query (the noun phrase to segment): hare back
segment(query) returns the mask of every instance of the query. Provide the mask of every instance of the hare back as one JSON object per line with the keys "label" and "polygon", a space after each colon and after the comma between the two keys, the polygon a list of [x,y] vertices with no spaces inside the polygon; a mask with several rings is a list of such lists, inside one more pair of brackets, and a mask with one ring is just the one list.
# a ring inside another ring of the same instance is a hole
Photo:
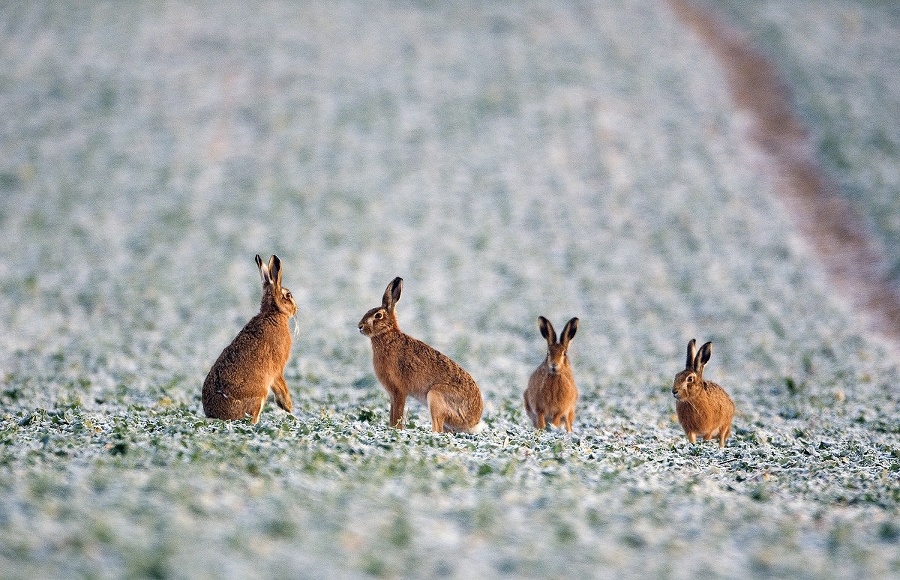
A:
{"label": "hare back", "polygon": [[425,343],[402,333],[392,333],[390,337],[378,336],[372,338],[374,371],[380,382],[389,390],[398,390],[425,403],[429,391],[435,384],[441,384],[443,397],[455,400],[467,400],[477,398],[480,404],[481,398],[480,391],[472,376],[451,359]]}
{"label": "hare back", "polygon": [[566,369],[553,375],[547,370],[546,365],[541,365],[531,376],[525,394],[525,399],[533,410],[551,414],[562,411],[566,411],[574,406],[578,396],[578,391],[574,379],[570,370]]}
{"label": "hare back", "polygon": [[290,354],[291,344],[291,337],[286,317],[280,325],[280,320],[258,316],[251,320],[222,352],[213,365],[204,383],[204,393],[209,389],[222,391],[237,399],[253,396],[266,396],[270,387],[276,378],[282,375]]}
{"label": "hare back", "polygon": [[283,315],[276,315],[260,313],[250,320],[223,352],[223,357],[227,353],[230,360],[259,364],[268,364],[281,371],[289,358],[291,350],[292,340],[287,317]]}
{"label": "hare back", "polygon": [[676,411],[680,422],[686,431],[701,433],[707,433],[720,430],[731,424],[734,413],[734,404],[723,388],[716,384],[708,381],[704,381],[703,389],[690,398],[676,401]]}

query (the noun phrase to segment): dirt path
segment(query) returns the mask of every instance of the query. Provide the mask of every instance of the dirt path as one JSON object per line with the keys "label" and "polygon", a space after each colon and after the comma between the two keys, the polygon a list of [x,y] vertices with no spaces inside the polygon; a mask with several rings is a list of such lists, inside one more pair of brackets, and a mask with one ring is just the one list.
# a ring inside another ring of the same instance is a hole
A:
{"label": "dirt path", "polygon": [[794,113],[790,94],[775,65],[756,50],[745,36],[712,14],[688,0],[668,0],[677,15],[708,44],[726,68],[730,90],[735,106],[748,114],[753,122],[751,138],[765,153],[771,163],[778,189],[792,213],[798,228],[819,255],[834,286],[871,328],[889,337],[896,346],[900,345],[900,297],[888,280],[882,252],[869,236],[863,219],[839,193],[837,184],[821,167],[806,129]]}

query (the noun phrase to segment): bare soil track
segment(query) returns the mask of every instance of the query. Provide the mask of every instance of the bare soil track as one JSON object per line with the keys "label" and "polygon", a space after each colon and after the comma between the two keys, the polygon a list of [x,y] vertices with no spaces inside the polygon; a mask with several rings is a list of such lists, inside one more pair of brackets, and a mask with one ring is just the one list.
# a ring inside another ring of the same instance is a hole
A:
{"label": "bare soil track", "polygon": [[771,162],[778,187],[800,231],[820,257],[833,285],[870,327],[892,339],[895,347],[900,347],[900,295],[890,282],[882,251],[868,234],[865,221],[839,192],[835,180],[829,177],[818,161],[807,130],[794,112],[791,96],[775,65],[756,49],[745,36],[711,12],[689,0],[669,0],[677,16],[706,42],[725,68],[734,105],[749,116],[753,125],[750,136]]}

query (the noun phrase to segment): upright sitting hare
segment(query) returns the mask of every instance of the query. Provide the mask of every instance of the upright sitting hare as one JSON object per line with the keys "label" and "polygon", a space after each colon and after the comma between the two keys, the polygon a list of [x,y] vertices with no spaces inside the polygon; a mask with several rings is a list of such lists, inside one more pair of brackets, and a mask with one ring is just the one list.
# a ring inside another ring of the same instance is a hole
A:
{"label": "upright sitting hare", "polygon": [[557,428],[564,419],[567,432],[571,432],[575,414],[575,408],[578,392],[567,355],[568,345],[577,332],[579,318],[572,318],[565,326],[558,342],[554,328],[548,319],[540,316],[538,320],[541,335],[546,339],[548,348],[545,360],[531,375],[528,386],[524,394],[524,402],[526,411],[536,429],[546,429],[546,417]]}
{"label": "upright sitting hare", "polygon": [[686,368],[675,376],[672,392],[676,400],[677,416],[689,441],[694,443],[698,434],[706,440],[718,435],[720,447],[724,447],[731,430],[731,424],[734,413],[734,404],[722,387],[715,383],[703,380],[703,368],[711,357],[712,343],[707,341],[697,353],[695,340],[691,338],[687,348]]}
{"label": "upright sitting hare", "polygon": [[475,432],[480,431],[483,406],[481,393],[474,379],[454,361],[423,342],[409,336],[399,329],[395,309],[402,290],[402,278],[397,277],[387,286],[380,307],[372,308],[363,316],[358,325],[359,331],[372,340],[374,372],[390,397],[390,426],[403,428],[406,396],[411,396],[428,405],[434,432],[452,431]]}
{"label": "upright sitting hare", "polygon": [[256,261],[262,281],[263,289],[260,312],[250,320],[234,339],[222,352],[210,370],[204,382],[202,394],[203,409],[207,417],[228,420],[235,420],[250,416],[252,423],[257,423],[270,389],[274,392],[276,403],[287,412],[292,411],[292,402],[283,374],[291,349],[291,335],[288,325],[288,319],[296,314],[297,306],[289,290],[281,286],[281,263],[278,257],[273,255],[266,266],[257,254]]}

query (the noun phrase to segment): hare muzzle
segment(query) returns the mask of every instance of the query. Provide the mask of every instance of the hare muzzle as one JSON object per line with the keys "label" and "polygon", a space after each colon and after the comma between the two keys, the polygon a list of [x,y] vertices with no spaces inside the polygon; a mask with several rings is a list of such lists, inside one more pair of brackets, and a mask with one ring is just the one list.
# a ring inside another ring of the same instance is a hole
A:
{"label": "hare muzzle", "polygon": [[365,336],[370,337],[374,334],[374,325],[373,320],[369,317],[365,317],[360,321],[358,325],[358,329],[361,334]]}

